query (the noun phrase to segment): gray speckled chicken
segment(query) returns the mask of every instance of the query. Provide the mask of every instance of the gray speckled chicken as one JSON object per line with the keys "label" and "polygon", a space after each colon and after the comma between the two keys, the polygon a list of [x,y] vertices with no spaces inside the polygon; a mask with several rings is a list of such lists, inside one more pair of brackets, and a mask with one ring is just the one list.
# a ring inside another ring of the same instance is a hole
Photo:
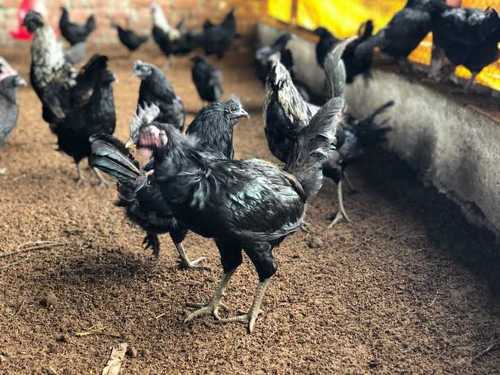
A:
{"label": "gray speckled chicken", "polygon": [[4,144],[7,138],[17,124],[18,112],[19,112],[16,97],[17,88],[21,86],[25,86],[26,82],[18,75],[16,71],[11,68],[3,59],[0,59],[0,145]]}

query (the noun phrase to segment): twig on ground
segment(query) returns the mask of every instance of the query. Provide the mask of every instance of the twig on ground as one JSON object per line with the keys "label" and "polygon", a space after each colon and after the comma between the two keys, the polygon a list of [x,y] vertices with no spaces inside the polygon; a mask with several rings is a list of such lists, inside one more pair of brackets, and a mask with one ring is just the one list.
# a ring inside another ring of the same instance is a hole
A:
{"label": "twig on ground", "polygon": [[433,306],[437,299],[438,298],[439,290],[436,290],[436,294],[435,296],[431,302],[428,306],[430,307]]}
{"label": "twig on ground", "polygon": [[471,359],[471,363],[472,363],[479,359],[488,353],[494,350],[496,350],[500,343],[500,341],[496,341],[491,344],[485,349],[476,355]]}
{"label": "twig on ground", "polygon": [[68,243],[66,242],[43,241],[38,241],[36,242],[28,243],[20,246],[17,250],[11,252],[0,254],[0,258],[3,258],[19,254],[28,252],[48,249],[65,245]]}
{"label": "twig on ground", "polygon": [[165,311],[164,313],[162,313],[155,317],[156,320],[158,320],[164,316],[166,315]]}
{"label": "twig on ground", "polygon": [[122,336],[105,332],[105,326],[100,323],[98,323],[91,327],[87,330],[86,331],[76,332],[75,335],[77,337],[83,337],[93,335],[109,336],[110,337],[119,338]]}

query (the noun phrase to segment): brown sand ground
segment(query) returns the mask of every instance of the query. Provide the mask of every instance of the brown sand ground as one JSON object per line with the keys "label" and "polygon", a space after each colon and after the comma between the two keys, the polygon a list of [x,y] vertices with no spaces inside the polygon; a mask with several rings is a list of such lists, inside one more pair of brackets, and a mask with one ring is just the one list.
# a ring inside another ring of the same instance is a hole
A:
{"label": "brown sand ground", "polygon": [[[114,206],[115,188],[97,188],[94,181],[78,189],[73,181],[75,171],[70,159],[54,150],[54,138],[41,118],[40,105],[31,88],[19,92],[21,111],[19,126],[0,154],[0,166],[8,168],[8,175],[0,177],[0,252],[7,253],[26,243],[51,240],[64,242],[64,246],[0,258],[0,374],[97,374],[105,366],[112,346],[125,341],[137,350],[137,356],[125,359],[124,370],[129,374],[190,373],[491,373],[499,373],[500,308],[498,300],[500,264],[492,236],[467,225],[456,207],[430,188],[423,188],[406,168],[390,156],[382,155],[355,169],[352,177],[360,192],[346,197],[346,205],[355,222],[328,231],[326,217],[336,208],[335,185],[327,183],[308,211],[314,237],[321,239],[318,247],[310,247],[311,235],[300,233],[288,239],[275,253],[279,266],[264,303],[265,313],[258,321],[254,335],[248,335],[243,324],[220,325],[208,317],[184,326],[185,303],[207,301],[221,273],[217,252],[212,242],[191,234],[185,244],[191,257],[207,256],[208,271],[184,271],[177,268],[173,245],[164,237],[161,257],[157,263],[141,247],[143,233],[127,222],[120,210]],[[220,63],[224,71],[226,94],[237,93],[253,116],[238,127],[235,142],[238,158],[256,157],[271,158],[264,140],[261,110],[264,90],[255,80],[248,55],[241,52]],[[105,52],[115,56],[110,64],[120,80],[115,86],[119,138],[125,139],[137,98],[138,80],[131,75],[132,58],[119,58],[123,51],[113,47]],[[249,307],[256,283],[256,275],[247,261],[233,278],[226,300],[232,311]],[[191,82],[188,59],[178,59],[167,73],[191,113],[201,106]],[[27,78],[29,58],[27,48],[4,53]],[[164,59],[154,50],[147,50],[134,57],[164,65]],[[75,334],[97,326],[102,333],[80,337]],[[475,357],[496,342],[489,353]]]}

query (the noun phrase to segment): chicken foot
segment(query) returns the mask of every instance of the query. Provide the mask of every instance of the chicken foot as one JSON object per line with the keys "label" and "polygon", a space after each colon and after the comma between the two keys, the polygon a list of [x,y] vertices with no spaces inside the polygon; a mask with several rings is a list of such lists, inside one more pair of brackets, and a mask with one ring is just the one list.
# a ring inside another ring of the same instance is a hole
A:
{"label": "chicken foot", "polygon": [[80,163],[76,163],[77,175],[77,179],[76,177],[75,181],[77,185],[77,186],[81,186],[86,180],[81,170]]}
{"label": "chicken foot", "polygon": [[145,246],[145,249],[151,248],[156,259],[157,257],[158,259],[160,252],[160,243],[159,239],[157,235],[153,233],[147,233],[143,241],[143,245]]}
{"label": "chicken foot", "polygon": [[108,187],[109,185],[109,183],[108,182],[97,168],[92,168],[92,170],[97,177],[99,181],[99,185],[97,186],[101,186]]}
{"label": "chicken foot", "polygon": [[201,257],[195,260],[191,261],[187,255],[184,248],[182,243],[174,243],[180,258],[180,262],[181,268],[187,269],[204,268],[204,267],[199,265],[199,263],[206,259],[206,257]]}
{"label": "chicken foot", "polygon": [[186,306],[190,307],[199,308],[192,312],[184,319],[184,323],[188,323],[195,318],[207,315],[213,315],[217,320],[221,320],[219,313],[220,306],[226,309],[228,308],[225,305],[221,303],[226,288],[235,270],[229,272],[224,274],[212,298],[209,303],[205,305],[201,304],[189,304]]}
{"label": "chicken foot", "polygon": [[224,319],[219,319],[220,323],[237,322],[241,322],[248,325],[248,332],[252,333],[254,329],[256,320],[261,313],[262,315],[262,311],[260,308],[268,285],[270,281],[270,277],[260,282],[259,283],[256,290],[256,294],[252,306],[248,312],[237,316]]}
{"label": "chicken foot", "polygon": [[337,224],[343,219],[350,223],[352,222],[347,213],[344,206],[343,199],[342,180],[338,182],[337,189],[337,190],[339,209],[334,219],[327,228],[331,228]]}

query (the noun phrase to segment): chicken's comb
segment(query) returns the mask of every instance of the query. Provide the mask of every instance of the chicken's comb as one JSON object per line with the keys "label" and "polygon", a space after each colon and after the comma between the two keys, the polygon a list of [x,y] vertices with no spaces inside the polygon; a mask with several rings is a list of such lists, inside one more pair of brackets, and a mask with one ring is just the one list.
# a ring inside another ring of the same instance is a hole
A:
{"label": "chicken's comb", "polygon": [[137,113],[134,116],[130,124],[130,137],[135,143],[138,139],[140,130],[143,126],[147,126],[151,124],[160,114],[160,110],[158,106],[154,104],[146,104],[143,106],[139,106]]}

